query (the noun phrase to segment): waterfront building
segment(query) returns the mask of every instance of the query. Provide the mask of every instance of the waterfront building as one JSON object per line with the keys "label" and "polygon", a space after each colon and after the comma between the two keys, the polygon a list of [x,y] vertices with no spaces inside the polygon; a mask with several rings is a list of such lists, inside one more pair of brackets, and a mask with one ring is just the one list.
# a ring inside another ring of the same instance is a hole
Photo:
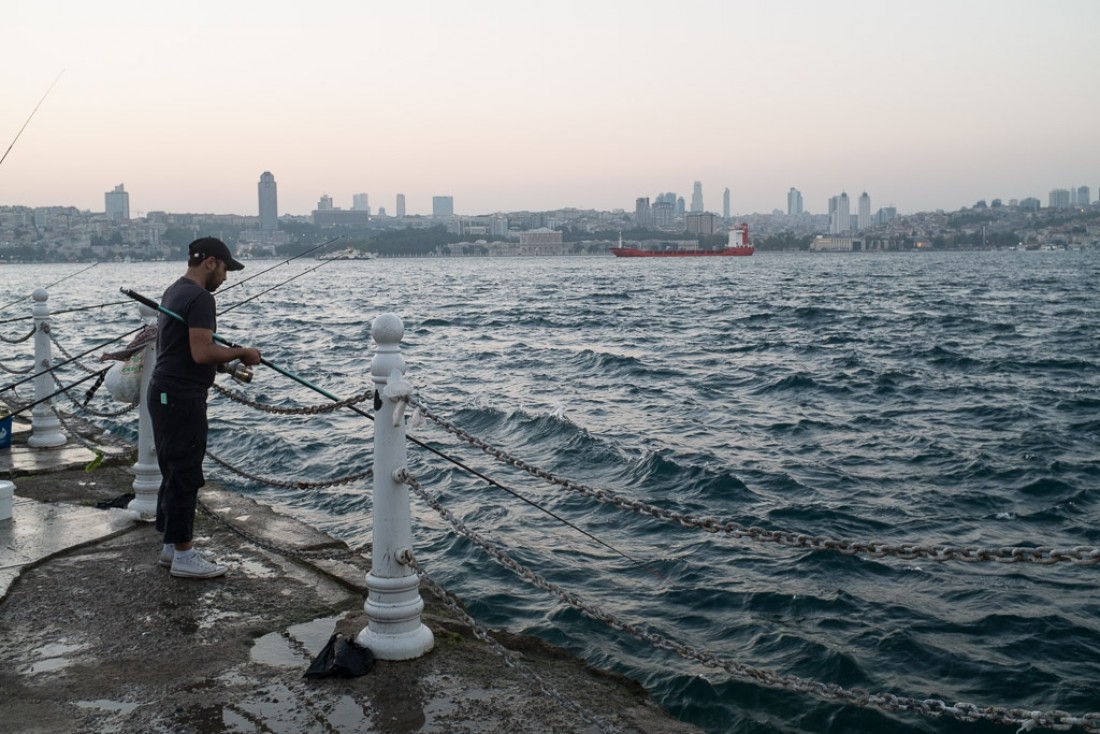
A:
{"label": "waterfront building", "polygon": [[788,192],[787,197],[787,214],[793,216],[801,215],[803,212],[803,197],[801,193],[798,189],[791,187]]}
{"label": "waterfront building", "polygon": [[862,231],[868,229],[871,225],[871,207],[870,198],[867,192],[863,192],[859,198],[858,211],[857,230]]}
{"label": "waterfront building", "polygon": [[396,216],[403,219],[406,215],[406,206],[405,195],[399,192],[396,196]]}
{"label": "waterfront building", "polygon": [[123,184],[119,184],[111,191],[105,193],[105,212],[108,219],[113,220],[130,220],[129,197],[128,192],[125,191]]}
{"label": "waterfront building", "polygon": [[273,174],[266,170],[261,175],[258,185],[258,197],[259,227],[261,231],[271,232],[278,229],[277,187]]}
{"label": "waterfront building", "polygon": [[731,217],[731,190],[726,186],[723,196],[723,217],[727,222]]}
{"label": "waterfront building", "polygon": [[432,201],[432,217],[449,217],[454,215],[453,196],[433,196]]}
{"label": "waterfront building", "polygon": [[691,205],[691,213],[699,213],[704,212],[702,185],[700,181],[694,181]]}
{"label": "waterfront building", "polygon": [[811,241],[810,248],[811,251],[825,252],[846,252],[861,251],[863,248],[863,242],[861,238],[848,234],[846,235],[818,235]]}

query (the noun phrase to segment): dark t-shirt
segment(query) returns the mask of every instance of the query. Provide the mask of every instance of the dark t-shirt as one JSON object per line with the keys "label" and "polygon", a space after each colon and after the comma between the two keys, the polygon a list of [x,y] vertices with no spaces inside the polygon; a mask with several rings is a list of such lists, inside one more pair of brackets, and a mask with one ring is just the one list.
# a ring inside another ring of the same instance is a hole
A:
{"label": "dark t-shirt", "polygon": [[204,395],[213,382],[216,374],[216,364],[203,365],[196,363],[191,357],[189,328],[202,328],[216,331],[216,308],[214,296],[204,288],[187,277],[181,277],[166,290],[161,300],[161,307],[180,315],[187,324],[163,313],[159,314],[156,362],[152,378],[160,389],[173,390],[181,395]]}

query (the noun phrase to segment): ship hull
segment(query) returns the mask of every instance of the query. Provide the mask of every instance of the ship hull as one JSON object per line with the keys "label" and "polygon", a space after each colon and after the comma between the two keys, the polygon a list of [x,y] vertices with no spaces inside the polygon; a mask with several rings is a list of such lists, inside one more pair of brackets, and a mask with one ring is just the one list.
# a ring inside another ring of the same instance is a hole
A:
{"label": "ship hull", "polygon": [[756,248],[750,245],[730,247],[719,250],[693,250],[659,251],[645,250],[627,247],[609,247],[610,252],[617,257],[714,257],[751,256]]}

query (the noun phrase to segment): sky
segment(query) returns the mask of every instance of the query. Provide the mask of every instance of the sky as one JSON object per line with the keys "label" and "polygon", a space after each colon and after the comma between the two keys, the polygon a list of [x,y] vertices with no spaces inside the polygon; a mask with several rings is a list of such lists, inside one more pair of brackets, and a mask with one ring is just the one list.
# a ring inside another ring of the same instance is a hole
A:
{"label": "sky", "polygon": [[633,210],[635,198],[671,191],[690,201],[694,180],[702,183],[706,209],[720,213],[727,186],[734,214],[785,209],[788,188],[798,188],[809,212],[825,213],[830,195],[870,193],[872,209],[893,205],[902,213],[969,206],[980,200],[1038,197],[1045,206],[1050,189],[1088,185],[1095,201],[1100,185],[1099,0],[786,0],[777,3],[735,0],[528,0],[324,0],[190,0],[178,3],[135,1],[5,0],[0,56],[0,155],[15,141],[0,168],[0,205],[69,206],[103,212],[105,193],[121,183],[130,194],[131,216],[153,211],[257,215],[259,176],[269,170],[277,179],[279,214],[308,215],[326,193],[337,207],[351,208],[353,194],[368,193],[372,208],[395,214],[395,194],[405,193],[408,214],[430,214],[432,196],[453,195],[455,212],[468,215],[566,207]]}

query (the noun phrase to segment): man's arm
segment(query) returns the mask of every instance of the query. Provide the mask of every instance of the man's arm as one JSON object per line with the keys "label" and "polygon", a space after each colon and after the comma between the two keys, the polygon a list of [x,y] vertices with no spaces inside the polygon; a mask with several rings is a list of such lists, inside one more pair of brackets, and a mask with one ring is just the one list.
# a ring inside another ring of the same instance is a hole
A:
{"label": "man's arm", "polygon": [[216,343],[213,338],[213,331],[209,329],[189,327],[189,342],[192,359],[198,364],[222,364],[238,359],[246,365],[253,366],[260,363],[261,354],[257,349],[245,347],[229,347]]}

